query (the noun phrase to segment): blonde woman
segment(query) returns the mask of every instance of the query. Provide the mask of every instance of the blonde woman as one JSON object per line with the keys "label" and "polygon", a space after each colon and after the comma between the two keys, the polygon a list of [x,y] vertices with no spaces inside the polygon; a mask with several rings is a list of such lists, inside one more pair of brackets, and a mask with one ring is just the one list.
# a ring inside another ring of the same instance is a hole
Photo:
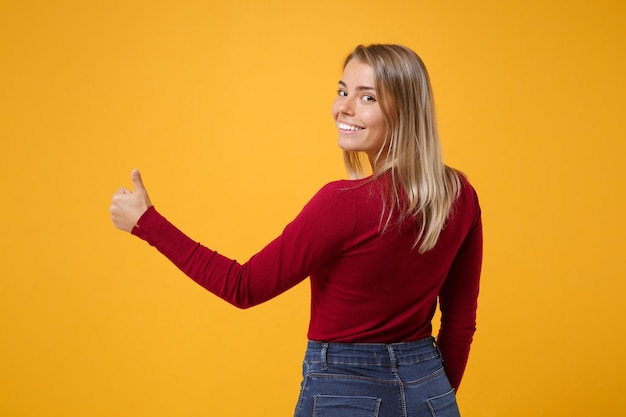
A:
{"label": "blonde woman", "polygon": [[[460,384],[474,334],[482,254],[481,213],[476,193],[465,177],[442,162],[430,83],[423,61],[412,51],[400,45],[359,46],[347,57],[332,111],[338,131],[338,141],[351,179],[332,182],[322,188],[275,240],[242,265],[188,238],[153,208],[138,171],[131,173],[135,191],[120,189],[114,195],[110,209],[114,225],[147,241],[203,287],[236,306],[245,308],[267,301],[310,277],[311,291],[311,313],[301,389],[295,412],[295,417],[380,416],[459,416],[455,393]],[[434,339],[431,324],[438,301],[442,315],[439,334]]]}

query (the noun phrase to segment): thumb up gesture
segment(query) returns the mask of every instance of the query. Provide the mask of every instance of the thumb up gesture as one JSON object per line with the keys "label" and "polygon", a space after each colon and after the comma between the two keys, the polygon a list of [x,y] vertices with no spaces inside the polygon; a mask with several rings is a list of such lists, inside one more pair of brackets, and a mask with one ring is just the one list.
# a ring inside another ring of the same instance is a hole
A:
{"label": "thumb up gesture", "polygon": [[129,232],[137,225],[137,222],[142,215],[152,204],[145,188],[139,171],[135,169],[131,173],[131,178],[134,188],[134,192],[122,187],[116,191],[113,196],[110,208],[111,216],[114,226],[119,229]]}

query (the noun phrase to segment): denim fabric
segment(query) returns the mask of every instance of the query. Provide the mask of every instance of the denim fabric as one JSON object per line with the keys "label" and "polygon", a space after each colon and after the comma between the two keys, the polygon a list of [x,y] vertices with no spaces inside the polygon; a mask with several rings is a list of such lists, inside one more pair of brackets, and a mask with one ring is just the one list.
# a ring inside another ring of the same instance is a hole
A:
{"label": "denim fabric", "polygon": [[459,417],[455,394],[444,372],[440,353],[432,337],[414,342],[387,344],[363,343],[358,344],[309,342],[303,365],[303,378],[300,395],[294,416],[299,417]]}

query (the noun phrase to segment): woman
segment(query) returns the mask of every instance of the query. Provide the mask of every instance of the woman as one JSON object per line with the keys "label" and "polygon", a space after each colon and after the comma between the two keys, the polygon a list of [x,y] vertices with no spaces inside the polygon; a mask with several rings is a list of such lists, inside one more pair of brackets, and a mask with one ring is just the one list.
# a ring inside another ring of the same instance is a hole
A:
{"label": "woman", "polygon": [[[284,230],[282,234],[242,265],[191,240],[154,210],[137,170],[132,172],[134,192],[122,188],[116,192],[110,209],[115,226],[148,241],[199,284],[237,307],[246,308],[269,300],[310,276],[311,292],[311,315],[300,396],[295,417],[352,416],[459,416],[455,393],[461,381],[474,332],[482,252],[482,231],[480,211],[476,193],[464,176],[443,164],[435,119],[430,81],[421,59],[413,51],[398,45],[359,46],[347,57],[332,111],[351,180],[335,181],[323,187]],[[432,322],[438,299],[442,315],[437,341],[431,336]],[[365,176],[365,166],[370,165],[373,175]]]}

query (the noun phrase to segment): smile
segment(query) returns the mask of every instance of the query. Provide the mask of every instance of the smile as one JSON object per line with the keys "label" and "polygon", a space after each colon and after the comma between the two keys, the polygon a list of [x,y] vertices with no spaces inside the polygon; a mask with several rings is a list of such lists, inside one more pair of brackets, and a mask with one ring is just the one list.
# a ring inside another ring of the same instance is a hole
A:
{"label": "smile", "polygon": [[343,123],[338,123],[338,125],[339,129],[349,131],[359,131],[363,129],[363,128],[356,126],[351,125]]}

